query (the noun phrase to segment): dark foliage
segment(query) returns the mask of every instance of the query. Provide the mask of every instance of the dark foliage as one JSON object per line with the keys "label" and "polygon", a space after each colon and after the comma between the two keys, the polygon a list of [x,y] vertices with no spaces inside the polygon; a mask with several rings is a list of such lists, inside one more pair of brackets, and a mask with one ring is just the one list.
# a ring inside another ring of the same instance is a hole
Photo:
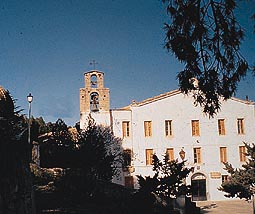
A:
{"label": "dark foliage", "polygon": [[44,167],[60,167],[65,168],[72,167],[74,163],[74,158],[75,142],[73,141],[71,133],[67,130],[69,129],[62,119],[57,119],[56,123],[52,123],[48,124],[48,129],[50,132],[40,136],[39,140],[40,144],[40,156],[41,166]]}
{"label": "dark foliage", "polygon": [[[19,213],[23,214],[27,213],[31,213],[31,189],[32,185],[31,180],[31,176],[29,170],[29,163],[31,159],[31,146],[27,144],[27,139],[24,135],[27,125],[25,127],[24,124],[25,124],[24,117],[18,114],[21,111],[15,111],[14,105],[12,102],[11,108],[7,110],[1,109],[0,122],[0,191],[0,213]],[[0,108],[9,108],[10,105],[3,105],[3,99],[1,99],[1,104]],[[6,92],[7,102],[10,102],[11,98],[8,91]]]}
{"label": "dark foliage", "polygon": [[138,180],[140,187],[138,193],[136,194],[137,200],[137,207],[140,209],[144,209],[141,207],[146,206],[149,213],[166,213],[173,212],[172,199],[176,198],[181,195],[188,195],[190,191],[190,186],[186,186],[185,180],[191,170],[185,167],[185,161],[179,162],[176,160],[170,161],[167,154],[164,157],[163,161],[159,160],[155,154],[153,157],[153,170],[155,173],[153,177],[146,177],[138,176]]}
{"label": "dark foliage", "polygon": [[87,128],[79,133],[77,145],[78,145],[78,150],[76,155],[78,168],[85,170],[88,174],[92,176],[96,179],[100,179],[104,180],[109,181],[113,178],[113,176],[118,174],[122,166],[122,161],[121,140],[115,137],[111,131],[110,127],[106,127],[95,125],[91,119]]}
{"label": "dark foliage", "polygon": [[[51,131],[52,127],[55,124],[50,122],[46,123],[42,117],[35,118],[32,116],[30,120],[31,125],[30,130],[31,130],[31,134],[30,139],[31,137],[31,142],[35,141],[38,142],[40,136]],[[28,127],[28,118],[24,115],[22,115],[22,122],[21,126],[24,127],[25,127],[24,133],[21,133],[25,136],[24,137],[28,138],[27,125]],[[20,112],[19,110],[18,114]]]}
{"label": "dark foliage", "polygon": [[245,145],[247,149],[247,153],[246,155],[248,159],[246,163],[242,165],[242,168],[238,169],[233,168],[233,166],[229,163],[225,163],[225,168],[230,175],[228,181],[224,182],[219,189],[221,191],[226,192],[225,196],[228,197],[233,197],[244,198],[248,200],[254,195],[255,191],[255,146],[254,144],[250,145],[249,145],[245,143]]}
{"label": "dark foliage", "polygon": [[[165,48],[174,54],[179,61],[185,64],[184,70],[179,72],[177,77],[179,81],[180,90],[186,94],[192,92],[195,99],[195,105],[200,105],[204,108],[204,112],[212,116],[221,108],[221,98],[226,99],[230,98],[236,91],[238,82],[245,76],[249,68],[248,63],[241,54],[240,49],[241,42],[244,38],[244,31],[236,19],[234,12],[236,8],[236,0],[187,0],[183,1],[175,0],[162,0],[167,6],[167,14],[170,16],[171,24],[165,24],[166,36]],[[196,79],[196,84],[193,83]]]}
{"label": "dark foliage", "polygon": [[[59,168],[51,169],[33,167],[34,181],[44,189],[38,187],[38,198],[45,198],[45,202],[40,202],[40,206],[45,207],[47,202],[47,196],[50,195],[58,197],[62,197],[62,200],[58,199],[58,201],[62,201],[61,206],[66,207],[86,207],[86,203],[93,208],[93,213],[117,213],[122,209],[124,213],[129,213],[127,208],[131,204],[120,196],[131,200],[131,193],[123,187],[115,187],[119,185],[110,184],[113,176],[118,174],[123,162],[120,139],[115,137],[109,127],[97,126],[90,117],[89,124],[86,130],[81,130],[77,131],[74,127],[72,130],[76,130],[74,136],[70,131],[63,121],[59,119],[56,123],[52,123],[50,127],[50,132],[40,137],[41,161],[45,167],[47,162],[47,167],[62,167],[60,175],[56,177],[56,172],[52,173],[52,170],[60,170]],[[100,208],[96,205],[101,204]],[[114,189],[115,193],[111,193]],[[50,206],[55,206],[54,203]],[[47,193],[43,194],[45,190]]]}
{"label": "dark foliage", "polygon": [[115,137],[109,127],[97,126],[91,120],[86,130],[81,130],[76,133],[76,137],[73,136],[64,122],[60,119],[50,126],[50,132],[40,138],[41,163],[42,167],[59,167],[66,168],[81,169],[85,175],[95,179],[100,179],[110,181],[120,170],[122,162],[122,157],[120,139]]}
{"label": "dark foliage", "polygon": [[51,131],[52,127],[53,125],[54,127],[54,124],[50,122],[49,123],[45,123],[44,119],[41,117],[36,118],[32,117],[31,120],[31,140],[33,140],[38,141],[38,137],[43,134],[48,133]]}

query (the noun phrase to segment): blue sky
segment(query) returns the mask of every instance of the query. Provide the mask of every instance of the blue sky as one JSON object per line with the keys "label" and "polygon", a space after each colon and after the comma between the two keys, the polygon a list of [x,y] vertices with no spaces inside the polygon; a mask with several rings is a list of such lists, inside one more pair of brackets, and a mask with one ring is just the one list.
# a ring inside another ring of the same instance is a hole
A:
{"label": "blue sky", "polygon": [[[164,44],[165,33],[163,29],[164,23],[168,21],[164,6],[161,1],[155,0],[25,0],[0,0],[0,85],[9,90],[14,98],[17,99],[16,104],[24,109],[23,113],[27,115],[28,107],[26,97],[30,91],[34,97],[32,105],[32,114],[36,117],[42,116],[45,120],[55,122],[58,118],[62,118],[69,125],[73,126],[79,119],[79,89],[84,87],[83,73],[94,68],[90,65],[91,59],[98,62],[96,69],[105,72],[105,87],[110,88],[111,108],[121,107],[130,104],[133,99],[138,101],[178,88],[178,83],[175,75],[184,67],[174,57],[163,48]],[[250,62],[255,61],[255,36],[252,32],[252,22],[249,18],[255,10],[255,0],[248,2],[242,2],[241,7],[238,11],[238,15],[246,30],[246,39],[242,47],[243,53]],[[249,75],[240,83],[236,97],[244,99],[247,94],[250,99],[255,101],[255,78]]]}

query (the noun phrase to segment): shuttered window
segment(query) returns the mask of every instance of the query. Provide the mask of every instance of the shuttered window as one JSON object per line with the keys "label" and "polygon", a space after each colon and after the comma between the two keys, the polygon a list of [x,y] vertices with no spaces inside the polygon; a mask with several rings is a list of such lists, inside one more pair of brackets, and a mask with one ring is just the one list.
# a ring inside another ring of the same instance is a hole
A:
{"label": "shuttered window", "polygon": [[134,181],[133,176],[125,176],[125,186],[132,189],[134,188]]}
{"label": "shuttered window", "polygon": [[226,134],[225,131],[225,120],[223,119],[219,119],[218,122],[218,131],[219,135],[225,135]]}
{"label": "shuttered window", "polygon": [[201,148],[195,148],[193,149],[194,155],[194,163],[196,163],[200,164],[201,162]]}
{"label": "shuttered window", "polygon": [[172,148],[167,148],[166,153],[167,154],[170,161],[174,160],[174,149]]}
{"label": "shuttered window", "polygon": [[225,147],[220,147],[220,162],[225,163],[227,162],[227,148]]}
{"label": "shuttered window", "polygon": [[146,149],[146,165],[152,165],[153,163],[153,149]]}
{"label": "shuttered window", "polygon": [[239,146],[239,154],[240,160],[241,162],[245,162],[246,160],[246,147],[244,146]]}
{"label": "shuttered window", "polygon": [[239,118],[238,120],[237,118],[237,130],[238,128],[237,132],[238,130],[238,134],[244,134],[244,119],[243,118]]}
{"label": "shuttered window", "polygon": [[191,121],[192,129],[192,136],[199,136],[200,135],[199,124],[199,120],[193,120]]}
{"label": "shuttered window", "polygon": [[145,137],[149,137],[152,136],[152,121],[144,121],[144,129]]}
{"label": "shuttered window", "polygon": [[228,177],[230,176],[227,175],[222,175],[222,183],[227,182],[228,181]]}
{"label": "shuttered window", "polygon": [[122,125],[123,139],[125,137],[129,137],[130,135],[130,122],[128,121],[124,121],[123,120]]}
{"label": "shuttered window", "polygon": [[131,166],[132,156],[132,150],[130,149],[124,149],[123,152],[123,166],[126,167]]}
{"label": "shuttered window", "polygon": [[172,120],[165,120],[165,136],[172,136]]}

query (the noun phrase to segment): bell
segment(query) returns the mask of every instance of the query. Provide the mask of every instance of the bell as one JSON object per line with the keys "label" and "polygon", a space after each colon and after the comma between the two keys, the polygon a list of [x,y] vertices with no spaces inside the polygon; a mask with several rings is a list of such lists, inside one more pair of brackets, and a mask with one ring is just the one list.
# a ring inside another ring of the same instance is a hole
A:
{"label": "bell", "polygon": [[94,111],[92,112],[98,111],[98,108],[96,103],[92,103],[91,107],[91,111]]}

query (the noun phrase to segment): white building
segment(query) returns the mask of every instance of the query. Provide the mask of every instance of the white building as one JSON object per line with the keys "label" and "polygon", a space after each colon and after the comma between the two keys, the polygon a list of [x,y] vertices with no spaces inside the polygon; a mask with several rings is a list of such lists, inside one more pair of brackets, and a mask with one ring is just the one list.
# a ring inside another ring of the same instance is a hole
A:
{"label": "white building", "polygon": [[226,199],[223,192],[218,191],[218,187],[220,187],[222,180],[227,179],[227,174],[224,169],[224,162],[228,162],[232,163],[234,167],[240,167],[246,161],[244,142],[250,143],[255,142],[255,120],[254,103],[234,98],[222,102],[222,106],[220,112],[213,118],[209,119],[208,115],[205,115],[200,107],[195,107],[193,98],[183,94],[178,90],[168,92],[152,98],[147,99],[141,102],[134,102],[130,105],[123,108],[110,110],[109,105],[109,90],[103,86],[104,74],[98,71],[85,72],[85,88],[80,89],[80,124],[82,129],[86,124],[86,119],[90,113],[99,125],[100,124],[111,126],[115,135],[123,139],[123,147],[127,153],[131,154],[132,160],[129,167],[123,172],[123,176],[119,182],[126,186],[137,187],[136,175],[153,175],[151,163],[152,161],[151,156],[155,153],[158,157],[162,157],[167,151],[171,159],[180,159],[181,152],[185,154],[184,158],[188,167],[194,167],[194,170],[187,179],[187,183],[192,185],[193,189],[193,200],[222,200]]}

